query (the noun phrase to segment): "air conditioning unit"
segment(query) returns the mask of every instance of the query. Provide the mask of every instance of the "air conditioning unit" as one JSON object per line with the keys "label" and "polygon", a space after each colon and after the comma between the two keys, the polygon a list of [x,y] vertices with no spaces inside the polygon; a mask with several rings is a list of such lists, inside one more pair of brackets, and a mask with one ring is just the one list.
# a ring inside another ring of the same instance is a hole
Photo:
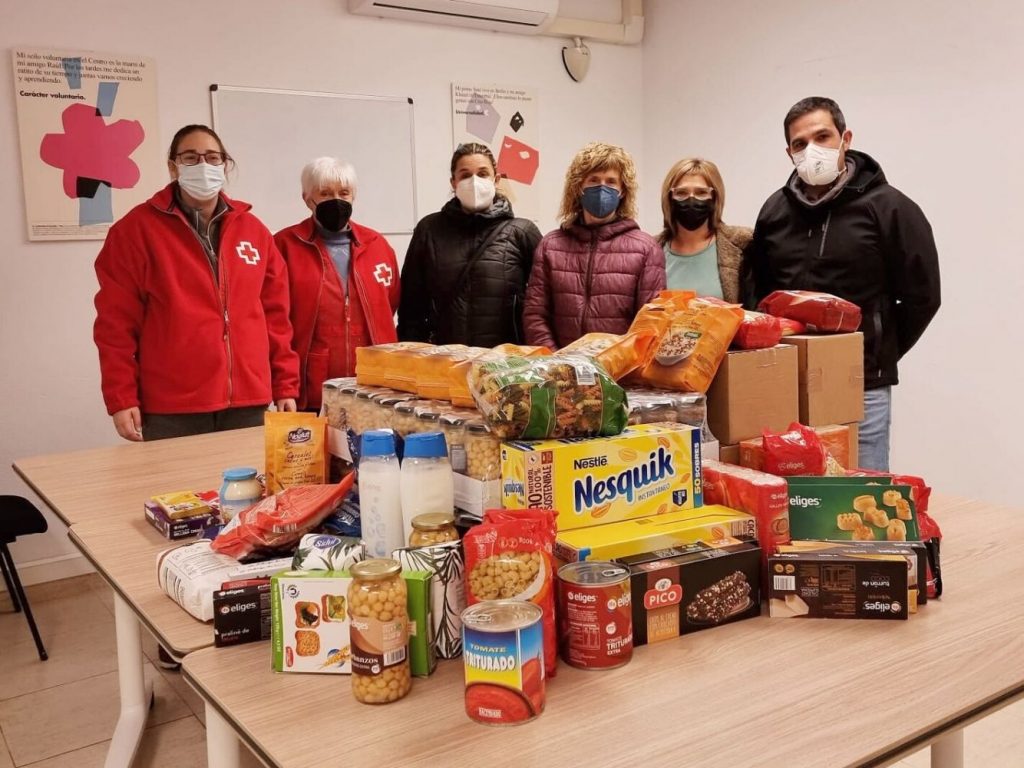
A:
{"label": "air conditioning unit", "polygon": [[349,0],[348,5],[350,13],[411,21],[417,21],[523,34],[534,34],[540,32],[556,18],[559,0]]}

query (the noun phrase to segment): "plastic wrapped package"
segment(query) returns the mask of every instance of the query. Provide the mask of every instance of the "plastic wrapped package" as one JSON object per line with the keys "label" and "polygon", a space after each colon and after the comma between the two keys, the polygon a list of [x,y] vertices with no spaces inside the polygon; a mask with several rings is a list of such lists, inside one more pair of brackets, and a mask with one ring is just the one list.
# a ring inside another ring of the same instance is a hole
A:
{"label": "plastic wrapped package", "polygon": [[511,344],[503,344],[493,349],[470,347],[460,355],[460,359],[454,361],[448,372],[449,388],[449,399],[454,406],[476,408],[475,402],[469,386],[469,374],[474,362],[497,361],[512,355],[520,357],[534,357],[547,355],[551,353],[546,347],[534,346],[522,346]]}
{"label": "plastic wrapped package", "polygon": [[495,435],[502,439],[535,439],[618,435],[625,428],[628,418],[625,392],[598,363],[587,357],[567,355],[531,358],[510,357],[488,362],[474,362],[470,372],[470,387],[478,408]]}
{"label": "plastic wrapped package", "polygon": [[[744,311],[741,324],[732,342],[732,347],[740,349],[756,349],[769,348],[777,345],[782,338],[782,328],[780,319],[771,315],[750,311]],[[718,298],[702,296],[695,300],[694,304],[704,304],[739,309],[739,305],[730,303]]]}
{"label": "plastic wrapped package", "polygon": [[595,359],[608,373],[614,380],[619,381],[634,371],[640,368],[649,360],[651,347],[657,342],[658,334],[654,328],[643,328],[621,335],[606,333],[588,333],[558,351],[557,355],[565,354],[586,356]]}
{"label": "plastic wrapped package", "polygon": [[328,426],[337,429],[347,429],[347,411],[351,407],[357,387],[354,377],[330,379],[324,382],[322,388],[322,402],[320,415],[327,419]]}
{"label": "plastic wrapped package", "polygon": [[824,476],[828,467],[828,453],[822,441],[813,428],[794,422],[785,433],[773,433],[767,430],[763,433],[764,471],[770,474],[780,476]]}
{"label": "plastic wrapped package", "polygon": [[701,393],[682,392],[647,388],[631,388],[626,390],[630,411],[630,424],[659,423],[675,423],[684,424],[701,429],[703,442],[707,442],[715,439],[707,425],[707,415],[706,396]]}
{"label": "plastic wrapped package", "polygon": [[356,349],[356,379],[358,384],[368,386],[386,386],[394,364],[392,358],[395,353],[416,349],[420,349],[433,346],[427,343],[419,342],[395,342],[376,346],[360,347]]}
{"label": "plastic wrapped package", "polygon": [[462,344],[451,344],[434,347],[425,351],[414,359],[414,375],[415,391],[420,398],[429,399],[448,400],[449,396],[448,373],[453,364],[466,358],[471,348]]}
{"label": "plastic wrapped package", "polygon": [[718,504],[745,512],[754,516],[757,522],[758,538],[766,565],[768,555],[774,554],[776,546],[790,542],[788,482],[780,477],[743,467],[706,459],[702,462],[704,500],[706,504]]}
{"label": "plastic wrapped package", "polygon": [[365,550],[361,541],[357,538],[320,533],[313,533],[302,536],[290,565],[291,570],[320,571],[344,571],[349,569],[351,565],[365,559]]}
{"label": "plastic wrapped package", "polygon": [[376,410],[370,412],[372,424],[368,429],[393,429],[396,413],[395,407],[399,403],[417,399],[415,395],[408,393],[394,393],[388,392],[371,396],[371,401],[377,406]]}
{"label": "plastic wrapped package", "polygon": [[780,290],[770,294],[759,303],[758,309],[768,314],[799,321],[805,324],[809,332],[826,333],[854,332],[860,327],[862,318],[861,310],[856,304],[827,293],[792,290]]}

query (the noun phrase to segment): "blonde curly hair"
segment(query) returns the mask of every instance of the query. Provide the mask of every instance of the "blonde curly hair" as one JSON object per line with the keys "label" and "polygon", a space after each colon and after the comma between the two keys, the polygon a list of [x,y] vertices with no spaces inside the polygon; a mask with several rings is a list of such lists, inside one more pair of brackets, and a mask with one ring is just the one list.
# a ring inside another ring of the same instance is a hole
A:
{"label": "blonde curly hair", "polygon": [[559,217],[562,226],[570,226],[582,216],[581,196],[584,182],[588,175],[594,172],[616,170],[621,176],[623,188],[620,202],[617,211],[621,218],[635,218],[637,214],[636,204],[638,188],[636,177],[636,169],[632,156],[621,147],[599,142],[592,142],[583,147],[575,156],[566,173]]}

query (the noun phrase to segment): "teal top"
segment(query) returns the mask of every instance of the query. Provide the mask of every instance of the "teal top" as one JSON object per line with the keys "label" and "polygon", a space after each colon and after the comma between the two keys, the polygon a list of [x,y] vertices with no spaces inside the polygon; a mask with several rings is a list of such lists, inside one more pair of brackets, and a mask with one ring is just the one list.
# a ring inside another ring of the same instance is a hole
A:
{"label": "teal top", "polygon": [[724,298],[718,267],[717,244],[714,239],[707,247],[698,253],[690,255],[679,255],[671,249],[669,242],[664,245],[666,264],[667,288],[671,290],[691,290],[696,292],[698,296],[706,296]]}
{"label": "teal top", "polygon": [[347,294],[347,287],[351,247],[351,229],[346,229],[336,233],[328,231],[318,225],[317,229],[337,270],[341,286],[343,292]]}

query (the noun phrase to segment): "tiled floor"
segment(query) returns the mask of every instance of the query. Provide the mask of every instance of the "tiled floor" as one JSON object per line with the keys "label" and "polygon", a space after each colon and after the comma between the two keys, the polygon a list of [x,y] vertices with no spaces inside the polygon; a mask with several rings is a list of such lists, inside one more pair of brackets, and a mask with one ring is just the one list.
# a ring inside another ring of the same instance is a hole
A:
{"label": "tiled floor", "polygon": [[[23,615],[14,613],[7,593],[0,593],[0,768],[92,768],[102,766],[118,714],[118,684],[112,594],[96,575],[90,575],[28,588],[29,599],[50,658],[40,663]],[[195,768],[207,766],[202,702],[177,672],[165,671],[146,661],[144,674],[154,682],[155,703],[134,765],[150,768]],[[157,659],[156,641],[143,632],[143,648],[148,659]],[[244,750],[242,763],[245,768],[255,768],[261,764]]]}
{"label": "tiled floor", "polygon": [[[3,664],[0,680],[0,768],[90,768],[102,766],[117,715],[118,695],[112,597],[109,589],[94,575],[29,587],[29,597],[49,653],[49,662],[40,662],[23,616],[12,612],[7,593],[0,594],[0,648]],[[206,765],[202,702],[177,673],[165,671],[148,662],[144,665],[147,677],[153,679],[156,700],[135,765],[150,768],[198,768]],[[965,734],[965,764],[969,767],[1024,768],[1024,701],[1006,708],[968,728]],[[894,764],[903,768],[927,768],[930,763],[927,749]],[[148,659],[156,659],[157,643],[144,633],[143,647]],[[243,749],[243,767],[255,768],[261,764]]]}

